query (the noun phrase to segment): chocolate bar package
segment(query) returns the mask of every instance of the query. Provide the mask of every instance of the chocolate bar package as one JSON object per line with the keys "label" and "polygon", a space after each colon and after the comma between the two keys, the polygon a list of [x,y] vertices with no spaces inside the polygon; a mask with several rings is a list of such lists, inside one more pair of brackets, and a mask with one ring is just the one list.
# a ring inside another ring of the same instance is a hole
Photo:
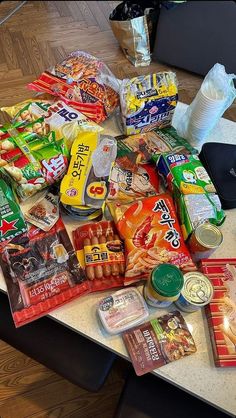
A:
{"label": "chocolate bar package", "polygon": [[212,259],[202,260],[201,263],[203,273],[208,277],[212,284],[214,289],[213,297],[209,305],[206,306],[205,311],[207,316],[213,351],[216,367],[229,367],[236,366],[236,258],[232,258],[230,259]]}
{"label": "chocolate bar package", "polygon": [[196,347],[192,336],[182,316],[179,311],[175,311],[140,325],[134,328],[124,332],[122,336],[127,349],[131,358],[135,371],[138,376],[142,375],[173,361],[178,360],[186,356],[196,352]]}
{"label": "chocolate bar package", "polygon": [[80,266],[66,230],[60,218],[50,231],[46,232],[34,226],[30,227],[28,233],[25,233],[5,243],[1,250],[1,254],[0,261],[7,287],[14,323],[18,327],[34,320],[46,314],[56,308],[90,291],[89,281],[86,278],[84,272]]}

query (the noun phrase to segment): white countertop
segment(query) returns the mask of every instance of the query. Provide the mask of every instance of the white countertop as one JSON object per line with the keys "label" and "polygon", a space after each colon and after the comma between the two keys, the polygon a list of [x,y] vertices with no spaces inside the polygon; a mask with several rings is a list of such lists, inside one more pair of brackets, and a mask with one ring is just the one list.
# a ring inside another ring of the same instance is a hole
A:
{"label": "white countertop", "polygon": [[[154,371],[154,374],[174,384],[229,414],[232,416],[236,416],[236,368],[215,368],[212,351],[206,319],[203,311],[189,314],[183,314],[196,342],[197,349],[197,353],[178,361],[169,364]],[[96,307],[99,300],[112,292],[108,291],[84,296],[52,312],[49,316],[68,327],[85,336],[128,360],[128,355],[122,340],[121,336],[109,336],[102,328],[96,315]],[[221,229],[224,236],[224,240],[221,246],[212,256],[211,258],[236,257],[236,209],[227,211],[227,217],[225,222]],[[236,123],[221,118],[221,121],[208,139],[208,141],[215,141],[232,143],[236,143]],[[104,123],[105,133],[118,135],[120,133],[112,120]],[[65,223],[69,232],[74,229],[79,224],[64,216]],[[176,121],[186,107],[179,102],[175,115],[174,121]],[[151,318],[162,315],[165,311],[152,309],[149,314]],[[2,273],[0,273],[0,290],[6,291],[6,287]]]}

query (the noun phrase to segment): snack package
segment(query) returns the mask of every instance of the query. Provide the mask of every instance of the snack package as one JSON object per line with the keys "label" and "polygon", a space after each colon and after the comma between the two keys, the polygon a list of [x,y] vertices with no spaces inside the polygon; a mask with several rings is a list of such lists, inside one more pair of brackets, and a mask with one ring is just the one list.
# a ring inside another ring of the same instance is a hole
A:
{"label": "snack package", "polygon": [[108,136],[104,137],[100,136],[95,132],[90,132],[81,134],[80,134],[73,144],[71,151],[71,158],[69,167],[67,173],[62,180],[60,189],[61,197],[61,202],[63,205],[80,206],[89,206],[95,208],[101,208],[103,205],[108,192],[108,179],[112,163],[116,156],[116,143],[114,139]]}
{"label": "snack package", "polygon": [[[14,137],[7,138],[7,147],[10,151],[3,150],[3,143],[1,149],[2,151],[0,161],[0,170],[1,174],[12,186],[21,200],[26,199],[47,186],[61,179],[67,169],[68,161],[67,152],[62,143],[62,147],[55,140],[52,132],[48,137],[40,137],[34,133],[16,133]],[[15,133],[12,129],[11,132]]]}
{"label": "snack package", "polygon": [[165,184],[172,193],[173,190],[173,184],[177,187],[182,194],[193,194],[216,193],[216,190],[207,172],[203,166],[197,155],[187,155],[182,153],[180,154],[170,154],[162,156],[161,157],[158,163],[158,171],[164,180]]}
{"label": "snack package", "polygon": [[130,135],[152,130],[156,127],[160,128],[170,126],[172,118],[178,99],[178,93],[176,75],[172,72],[161,72],[150,75],[135,77],[131,79],[124,79],[121,84],[120,91],[120,101],[124,134]]}
{"label": "snack package", "polygon": [[122,337],[131,359],[135,371],[138,376],[142,375],[171,362],[175,361],[192,354],[197,351],[195,343],[193,338],[182,315],[178,311],[174,311],[145,323],[123,333]]}
{"label": "snack package", "polygon": [[11,189],[4,180],[0,178],[0,242],[8,240],[13,238],[27,231],[27,227],[23,216],[20,208]]}
{"label": "snack package", "polygon": [[20,103],[14,106],[1,108],[1,110],[7,112],[12,119],[12,124],[19,129],[20,128],[27,132],[34,132],[40,135],[46,134],[50,131],[54,131],[56,140],[64,140],[66,147],[70,149],[73,142],[81,132],[87,131],[102,132],[103,128],[98,125],[94,122],[90,120],[83,114],[67,105],[62,101],[48,101],[32,99]]}
{"label": "snack package", "polygon": [[75,51],[61,62],[57,64],[50,70],[41,74],[39,78],[27,86],[31,90],[42,91],[60,97],[65,103],[81,112],[94,121],[99,123],[103,121],[112,113],[119,103],[119,82],[106,65],[95,57],[83,51]]}
{"label": "snack package", "polygon": [[123,286],[124,282],[125,261],[124,254],[123,245],[116,230],[114,223],[109,221],[100,221],[102,222],[89,223],[79,227],[73,232],[73,238],[79,263],[84,270],[85,274],[90,282],[91,290],[92,292],[111,288]]}
{"label": "snack package", "polygon": [[128,136],[120,136],[116,137],[117,141],[117,160],[122,167],[132,169],[134,170],[136,164],[144,164],[152,162],[157,163],[161,155],[168,153],[179,153],[194,154],[198,151],[192,147],[186,140],[178,136],[176,130],[172,127],[167,128],[159,129],[157,128],[149,132]]}
{"label": "snack package", "polygon": [[136,171],[125,170],[120,167],[116,162],[112,167],[109,179],[109,192],[107,198],[109,200],[117,200],[129,203],[137,199],[155,195],[159,193],[159,184],[158,175],[156,171],[155,166],[149,164],[137,166]]}
{"label": "snack package", "polygon": [[4,245],[1,250],[1,265],[5,279],[14,322],[17,328],[18,327],[34,320],[61,306],[77,297],[89,292],[90,288],[90,283],[86,278],[83,270],[79,264],[75,253],[63,223],[60,218],[49,232],[45,232],[33,226],[30,227],[28,232],[12,240]]}
{"label": "snack package", "polygon": [[221,207],[221,203],[217,194],[210,193],[202,194],[196,194],[182,195],[176,187],[174,189],[174,199],[176,204],[178,216],[183,236],[185,240],[188,238],[198,225],[206,221],[216,225],[220,225],[224,222],[225,218],[225,214]]}
{"label": "snack package", "polygon": [[144,279],[147,279],[153,268],[163,263],[170,263],[176,265],[184,271],[196,270],[196,267],[192,261],[188,250],[184,242],[176,215],[172,198],[167,194],[160,194],[160,195],[146,198],[134,202],[130,204],[124,204],[108,202],[108,206],[112,215],[121,238],[125,240],[126,258],[125,285]]}
{"label": "snack package", "polygon": [[29,209],[28,209],[24,215],[27,221],[45,231],[49,231],[59,219],[59,198],[60,197],[49,191],[48,191],[44,197],[39,200]]}

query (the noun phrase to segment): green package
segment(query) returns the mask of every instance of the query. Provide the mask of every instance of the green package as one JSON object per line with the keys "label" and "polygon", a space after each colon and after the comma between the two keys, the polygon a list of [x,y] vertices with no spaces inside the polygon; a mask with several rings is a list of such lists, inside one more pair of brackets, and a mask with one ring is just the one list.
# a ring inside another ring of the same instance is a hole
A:
{"label": "green package", "polygon": [[174,192],[173,194],[182,231],[184,239],[186,240],[196,228],[200,224],[206,221],[218,226],[222,224],[226,217],[224,212],[221,207],[221,203],[217,194],[193,194],[185,195],[181,194],[177,187],[174,187]]}
{"label": "green package", "polygon": [[6,183],[3,179],[0,179],[0,242],[14,238],[14,237],[23,233],[27,231],[27,227],[23,217],[22,213],[13,193],[10,187]]}

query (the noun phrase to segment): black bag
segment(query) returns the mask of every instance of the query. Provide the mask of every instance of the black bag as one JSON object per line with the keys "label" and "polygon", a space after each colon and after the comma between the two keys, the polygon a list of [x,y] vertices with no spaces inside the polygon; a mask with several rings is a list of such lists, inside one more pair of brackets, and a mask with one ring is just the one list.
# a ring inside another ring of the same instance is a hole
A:
{"label": "black bag", "polygon": [[236,145],[231,144],[219,143],[205,143],[202,147],[199,157],[202,163],[206,169],[215,187],[220,199],[223,209],[229,209],[236,208]]}

